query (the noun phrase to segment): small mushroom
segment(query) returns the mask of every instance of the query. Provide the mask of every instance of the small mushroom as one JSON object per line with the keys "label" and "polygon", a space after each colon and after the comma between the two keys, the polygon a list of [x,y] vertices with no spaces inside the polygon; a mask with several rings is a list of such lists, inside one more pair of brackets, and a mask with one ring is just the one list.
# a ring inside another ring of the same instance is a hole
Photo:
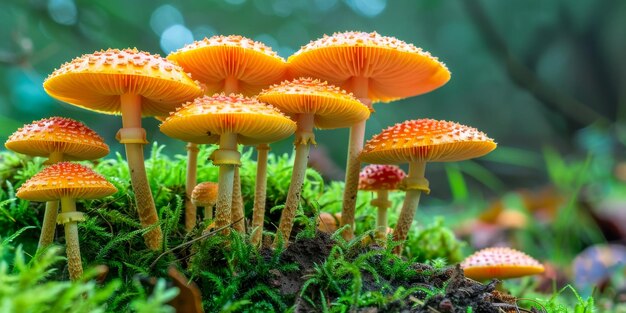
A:
{"label": "small mushroom", "polygon": [[[122,127],[117,134],[117,139],[125,146],[130,175],[138,214],[142,227],[146,228],[158,223],[158,216],[146,174],[142,147],[147,143],[146,134],[141,122],[142,116],[164,116],[181,104],[202,95],[203,91],[198,83],[190,78],[178,65],[158,56],[132,49],[107,49],[109,50],[87,54],[66,63],[52,73],[44,82],[44,88],[48,94],[54,98],[80,107],[99,112],[122,115]],[[151,250],[159,250],[162,245],[162,235],[161,228],[157,226],[143,236],[146,244]]]}
{"label": "small mushroom", "polygon": [[218,195],[218,184],[214,182],[204,182],[195,186],[192,192],[191,196],[191,200],[194,206],[204,208],[204,220],[208,220],[213,219],[213,206],[216,204]]}
{"label": "small mushroom", "polygon": [[476,252],[465,259],[460,265],[464,272],[465,276],[478,281],[483,281],[491,279],[503,279],[520,277],[539,274],[544,272],[544,266],[535,259],[522,252],[511,248],[503,247],[492,247],[483,249]]}
{"label": "small mushroom", "polygon": [[[450,79],[450,73],[444,64],[427,52],[394,37],[382,36],[378,33],[356,32],[349,31],[335,34],[312,41],[288,58],[289,70],[294,77],[308,76],[324,80],[350,92],[370,109],[375,102],[388,102],[429,92],[442,86]],[[343,233],[344,238],[349,239],[353,238],[356,200],[360,166],[358,156],[363,147],[366,119],[353,125],[350,130],[349,149],[347,159],[345,186],[342,208],[342,225],[351,225],[349,229]]]}
{"label": "small mushroom", "polygon": [[[168,136],[182,140],[201,144],[212,143],[219,143],[219,149],[214,152],[211,157],[213,164],[219,166],[218,189],[218,195],[215,223],[216,229],[228,226],[231,222],[232,195],[235,166],[240,166],[240,154],[237,150],[237,144],[252,145],[277,141],[290,136],[296,129],[295,123],[275,108],[253,99],[237,95],[217,94],[213,96],[203,96],[185,104],[170,115],[160,126],[161,131]],[[228,229],[224,229],[224,234],[228,233]]]}
{"label": "small mushroom", "polygon": [[45,168],[25,182],[17,191],[16,196],[21,199],[33,201],[44,201],[61,200],[61,213],[58,214],[57,223],[65,226],[66,253],[67,255],[70,279],[75,280],[79,279],[83,274],[78,235],[77,223],[85,220],[83,213],[76,211],[76,199],[98,199],[114,194],[118,190],[102,176],[90,169],[80,164],[68,162],[60,162]]}
{"label": "small mushroom", "polygon": [[366,166],[360,173],[359,182],[359,190],[373,191],[377,193],[377,197],[371,200],[370,204],[377,208],[376,239],[382,239],[386,238],[387,233],[387,211],[392,205],[388,198],[388,191],[397,190],[400,183],[406,176],[405,172],[397,166],[389,165],[381,165],[374,164]]}
{"label": "small mushroom", "polygon": [[[168,55],[168,59],[176,62],[189,72],[205,86],[205,94],[210,95],[216,93],[235,94],[239,93],[249,97],[256,95],[261,89],[278,82],[282,79],[286,71],[286,62],[269,47],[259,42],[237,35],[223,36],[219,35],[194,42]],[[266,174],[267,155],[269,148],[268,144],[262,143],[257,146],[258,158],[255,198],[255,208],[265,206]],[[241,220],[235,223],[235,228],[243,230],[244,224],[240,217],[243,217],[243,201],[240,195],[241,189],[238,170],[236,170],[235,179],[233,206],[233,221]],[[187,198],[196,184],[197,150],[194,143],[188,143]],[[186,214],[185,227],[190,230],[196,222],[187,218],[195,218],[195,208],[186,200],[186,211],[194,211]]]}
{"label": "small mushroom", "polygon": [[334,213],[334,214],[326,212],[320,212],[318,219],[318,226],[317,224],[318,231],[328,233],[333,233],[339,228],[341,219],[341,213]]}
{"label": "small mushroom", "polygon": [[[361,161],[377,164],[392,164],[409,163],[409,174],[403,180],[400,188],[406,191],[406,195],[394,233],[394,240],[399,241],[405,240],[417,209],[421,193],[430,191],[428,182],[424,175],[426,162],[442,162],[459,161],[479,157],[488,153],[496,148],[496,143],[477,129],[452,122],[427,119],[419,119],[417,120],[409,120],[389,127],[369,140],[360,156]],[[402,246],[398,246],[395,251],[399,255]]]}
{"label": "small mushroom", "polygon": [[[303,184],[309,156],[310,144],[316,144],[313,128],[331,129],[349,127],[368,118],[370,114],[369,109],[352,96],[339,88],[320,81],[309,78],[301,78],[290,81],[285,81],[278,85],[274,85],[263,91],[258,96],[259,100],[273,105],[296,120],[297,128],[295,136],[295,156],[292,176],[286,203],[281,215],[279,228],[284,240],[288,242],[296,213],[300,200],[301,189]],[[276,237],[274,244],[278,243],[279,238]]]}
{"label": "small mushroom", "polygon": [[[80,122],[72,119],[59,117],[51,117],[32,122],[22,127],[12,134],[5,143],[6,148],[16,152],[32,156],[48,157],[46,165],[68,160],[91,160],[103,157],[109,153],[109,147],[97,133]],[[42,249],[52,243],[55,235],[58,206],[58,201],[46,201],[46,205],[38,249]]]}

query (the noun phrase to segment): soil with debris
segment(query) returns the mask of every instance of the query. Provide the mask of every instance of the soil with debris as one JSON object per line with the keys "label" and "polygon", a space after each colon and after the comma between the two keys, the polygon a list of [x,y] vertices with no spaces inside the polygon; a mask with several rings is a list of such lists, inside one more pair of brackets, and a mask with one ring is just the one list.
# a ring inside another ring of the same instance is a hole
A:
{"label": "soil with debris", "polygon": [[[436,270],[427,264],[414,263],[411,268],[422,275],[416,275],[412,281],[403,285],[406,289],[418,286],[435,291],[440,289],[445,291],[428,298],[426,293],[418,292],[402,301],[393,302],[383,308],[360,308],[357,312],[375,313],[380,312],[443,312],[466,313],[468,307],[472,307],[472,312],[498,313],[516,311],[515,298],[495,290],[496,281],[486,284],[482,284],[466,278],[458,265],[440,270]],[[328,256],[334,243],[332,239],[325,233],[319,233],[315,238],[298,240],[290,244],[282,256],[282,261],[299,264],[300,271],[291,272],[274,272],[274,278],[271,282],[272,286],[276,287],[285,298],[293,300],[296,304],[295,312],[317,312],[310,305],[299,296],[300,288],[307,279],[307,275],[313,273],[315,264],[322,264]],[[380,290],[382,281],[376,282],[373,276],[366,271],[362,271],[363,291],[369,291]],[[376,246],[372,246],[368,249],[381,249]],[[391,283],[393,287],[400,287]]]}

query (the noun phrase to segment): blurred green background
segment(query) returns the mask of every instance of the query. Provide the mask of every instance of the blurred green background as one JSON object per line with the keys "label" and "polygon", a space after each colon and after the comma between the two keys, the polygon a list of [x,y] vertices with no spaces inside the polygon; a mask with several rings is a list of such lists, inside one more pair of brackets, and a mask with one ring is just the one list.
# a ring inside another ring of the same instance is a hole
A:
{"label": "blurred green background", "polygon": [[[326,34],[348,30],[375,31],[422,47],[447,64],[452,73],[451,82],[432,93],[387,104],[377,104],[367,127],[367,138],[395,122],[424,117],[451,120],[479,128],[499,143],[499,149],[478,163],[462,163],[461,171],[468,173],[470,183],[487,184],[495,191],[502,182],[509,188],[540,185],[547,180],[542,149],[548,145],[567,155],[585,155],[598,152],[618,157],[623,151],[621,143],[626,104],[626,1],[594,0],[582,1],[506,0],[300,0],[155,1],[145,0],[126,1],[46,0],[3,0],[0,4],[0,86],[0,136],[3,140],[20,126],[33,120],[56,115],[79,119],[100,133],[114,150],[122,151],[114,136],[121,124],[120,117],[97,114],[55,101],[44,92],[41,82],[59,65],[83,54],[111,47],[119,48],[134,47],[164,56],[190,42],[218,34],[238,34],[264,42],[286,58],[305,44]],[[348,130],[318,131],[319,144],[312,157],[317,164],[330,164],[323,172],[329,177],[340,178],[345,161]],[[146,118],[145,123],[149,140],[167,144],[165,154],[183,153],[184,144],[168,138],[159,132],[157,120]],[[435,186],[447,184],[444,166],[429,167],[429,178]],[[291,152],[291,140],[272,146],[276,152]],[[434,195],[444,197],[450,192],[448,187],[435,189]]]}

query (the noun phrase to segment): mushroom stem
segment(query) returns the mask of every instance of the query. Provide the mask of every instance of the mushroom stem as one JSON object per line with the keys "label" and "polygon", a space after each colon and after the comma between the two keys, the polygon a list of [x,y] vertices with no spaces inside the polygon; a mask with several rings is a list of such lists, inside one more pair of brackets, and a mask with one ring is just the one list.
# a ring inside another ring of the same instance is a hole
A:
{"label": "mushroom stem", "polygon": [[[215,227],[217,229],[228,226],[231,222],[232,197],[234,177],[234,167],[239,165],[240,160],[240,156],[237,150],[237,134],[227,132],[220,135],[220,149],[216,150],[211,157],[214,164],[220,166],[219,170],[218,185],[218,197],[216,205],[215,220]],[[221,233],[225,235],[229,234],[229,229],[225,228]]]}
{"label": "mushroom stem", "polygon": [[[54,239],[56,230],[56,219],[57,219],[59,203],[55,200],[56,201],[47,201],[46,204],[40,237],[38,245],[38,251],[46,247],[52,243]],[[60,151],[54,151],[50,153],[50,154],[45,164],[51,165],[60,162],[64,161],[63,153]]]}
{"label": "mushroom stem", "polygon": [[245,233],[245,228],[244,215],[245,217],[241,188],[241,184],[239,172],[239,166],[235,166],[234,171],[232,202],[231,206],[232,221],[234,230],[240,233]]}
{"label": "mushroom stem", "polygon": [[213,206],[208,206],[208,205],[204,207],[204,220],[209,220],[213,218]]}
{"label": "mushroom stem", "polygon": [[[420,161],[411,161],[409,164],[409,172],[403,183],[406,194],[397,224],[393,234],[394,241],[403,241],[407,238],[408,232],[413,220],[418,207],[420,196],[423,190],[427,190],[428,186],[419,185],[419,182],[426,182],[425,175],[425,168],[426,162]],[[402,248],[402,244],[393,249],[395,254],[401,254]],[[417,183],[409,183],[412,181]]]}
{"label": "mushroom stem", "polygon": [[58,213],[58,208],[59,206],[58,201],[47,201],[46,204],[45,210],[40,237],[37,251],[45,248],[53,242],[55,236],[56,226],[56,221]]}
{"label": "mushroom stem", "polygon": [[[78,280],[83,274],[82,262],[81,258],[77,225],[77,221],[69,221],[64,224],[66,245],[66,252],[68,263],[69,276],[72,281]],[[61,197],[61,208],[63,213],[76,212],[75,199],[67,197]]]}
{"label": "mushroom stem", "polygon": [[[342,217],[341,226],[350,225],[341,235],[347,240],[351,240],[354,235],[354,228],[356,201],[357,198],[359,175],[361,164],[358,157],[361,152],[363,147],[366,124],[365,120],[354,125],[350,128],[350,132],[346,171],[342,208]],[[371,109],[371,101],[368,96],[368,77],[357,76],[352,78],[352,84],[350,91],[366,106]]]}
{"label": "mushroom stem", "polygon": [[[294,143],[295,147],[295,156],[291,181],[289,188],[287,199],[280,218],[279,230],[286,246],[288,243],[293,225],[293,221],[295,217],[301,196],[301,190],[306,172],[309,155],[310,143],[316,144],[315,140],[315,136],[313,132],[314,118],[314,114],[299,114],[297,118],[297,123],[296,138]],[[273,245],[275,249],[280,242],[276,235]]]}
{"label": "mushroom stem", "polygon": [[[158,217],[157,213],[145,170],[143,150],[143,145],[146,143],[145,138],[145,132],[141,125],[141,96],[128,93],[121,96],[122,130],[125,131],[127,138],[121,137],[121,143],[125,144],[126,153],[137,209],[138,214],[142,227],[146,228],[158,223]],[[160,250],[162,243],[162,234],[160,226],[157,226],[144,235],[144,240],[147,246],[153,250]]]}
{"label": "mushroom stem", "polygon": [[239,86],[239,79],[232,75],[230,75],[225,78],[224,83],[224,87],[223,89],[225,94],[227,95],[238,92]]}
{"label": "mushroom stem", "polygon": [[199,148],[198,150],[197,144],[189,142],[186,147],[188,152],[187,165],[185,199],[185,227],[186,231],[191,231],[195,227],[196,223],[197,210],[196,206],[192,203],[191,199],[191,195],[193,190],[197,183],[197,174],[196,176],[197,168],[197,159]]}
{"label": "mushroom stem", "polygon": [[377,198],[372,200],[372,204],[377,207],[377,213],[376,236],[377,239],[384,239],[386,236],[386,232],[388,223],[387,216],[387,211],[390,205],[388,198],[388,190],[377,190]]}
{"label": "mushroom stem", "polygon": [[260,244],[262,237],[266,200],[267,169],[267,161],[269,148],[269,144],[261,144],[257,146],[258,155],[257,153],[257,162],[256,183],[252,225],[251,243],[256,246]]}

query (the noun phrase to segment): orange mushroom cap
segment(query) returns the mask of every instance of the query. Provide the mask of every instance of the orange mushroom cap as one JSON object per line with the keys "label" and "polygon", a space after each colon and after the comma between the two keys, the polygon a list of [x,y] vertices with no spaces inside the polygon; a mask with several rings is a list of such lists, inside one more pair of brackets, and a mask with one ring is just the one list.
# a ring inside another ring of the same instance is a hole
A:
{"label": "orange mushroom cap", "polygon": [[109,50],[87,54],[66,63],[56,70],[45,80],[43,85],[46,92],[54,98],[86,109],[111,114],[120,114],[121,107],[120,96],[129,93],[142,96],[142,114],[146,116],[166,115],[180,104],[200,96],[204,93],[199,84],[190,78],[181,67],[159,56],[132,49],[107,49]]}
{"label": "orange mushroom cap", "polygon": [[341,213],[336,213],[320,212],[318,219],[318,223],[317,227],[320,232],[331,233],[335,232],[339,228],[341,219]]}
{"label": "orange mushroom cap", "polygon": [[351,84],[351,78],[360,76],[368,79],[368,97],[374,102],[388,102],[429,92],[445,84],[450,78],[450,73],[446,66],[427,52],[410,44],[392,37],[382,36],[375,32],[345,32],[333,34],[311,42],[292,55],[288,60],[290,71],[294,76],[310,76],[322,79],[348,90]]}
{"label": "orange mushroom cap", "polygon": [[63,197],[67,197],[75,199],[93,199],[105,197],[113,194],[117,192],[117,188],[107,181],[103,176],[84,166],[76,163],[66,162],[60,162],[45,168],[25,182],[17,191],[16,196],[21,199],[33,201],[48,201],[57,200]]}
{"label": "orange mushroom cap", "polygon": [[535,259],[529,256],[524,253],[514,249],[503,247],[495,247],[493,248],[486,248],[476,252],[467,258],[460,264],[464,271],[465,276],[480,281],[497,278],[500,279],[513,278],[544,273],[544,266]]}
{"label": "orange mushroom cap", "polygon": [[366,142],[365,146],[359,158],[362,161],[370,163],[395,164],[404,163],[411,161],[440,162],[445,161],[459,161],[483,156],[496,148],[497,144],[483,133],[474,128],[452,122],[427,119],[419,119],[417,120],[409,120],[389,127]]}
{"label": "orange mushroom cap", "polygon": [[195,186],[192,192],[191,199],[192,203],[196,206],[205,207],[211,207],[216,204],[217,199],[218,195],[218,184],[214,182],[204,182]]}
{"label": "orange mushroom cap", "polygon": [[238,144],[251,145],[274,142],[286,138],[295,132],[296,124],[274,107],[260,102],[255,99],[232,94],[228,96],[221,94],[196,98],[193,102],[189,102],[178,108],[161,124],[160,129],[164,134],[181,140],[200,144],[211,143],[217,143],[221,134],[228,132],[238,134]]}
{"label": "orange mushroom cap", "polygon": [[393,165],[384,165],[372,164],[363,168],[359,175],[359,184],[358,189],[363,190],[375,191],[378,190],[396,190],[402,180],[406,177],[406,173],[398,167]]}
{"label": "orange mushroom cap", "polygon": [[356,123],[367,119],[370,114],[370,110],[364,105],[350,94],[339,88],[318,80],[309,78],[301,78],[291,81],[285,81],[280,84],[274,85],[263,91],[257,96],[259,100],[270,104],[276,107],[285,113],[290,115],[301,114],[314,114],[314,123],[316,127],[329,129],[336,128],[349,127]]}
{"label": "orange mushroom cap", "polygon": [[97,133],[80,122],[72,119],[59,117],[50,117],[27,124],[20,128],[9,137],[5,144],[5,147],[16,152],[32,156],[40,156],[47,157],[53,152],[62,152],[68,160],[88,160],[97,159],[103,157],[109,153],[109,148],[101,137]]}
{"label": "orange mushroom cap", "polygon": [[264,88],[283,79],[287,68],[285,60],[279,56],[269,47],[260,42],[236,35],[224,36],[220,35],[194,42],[168,55],[167,59],[175,61],[188,71],[197,79],[206,85],[206,93],[211,94],[223,91],[225,78],[231,76],[238,80],[238,92],[248,96],[256,95]]}

